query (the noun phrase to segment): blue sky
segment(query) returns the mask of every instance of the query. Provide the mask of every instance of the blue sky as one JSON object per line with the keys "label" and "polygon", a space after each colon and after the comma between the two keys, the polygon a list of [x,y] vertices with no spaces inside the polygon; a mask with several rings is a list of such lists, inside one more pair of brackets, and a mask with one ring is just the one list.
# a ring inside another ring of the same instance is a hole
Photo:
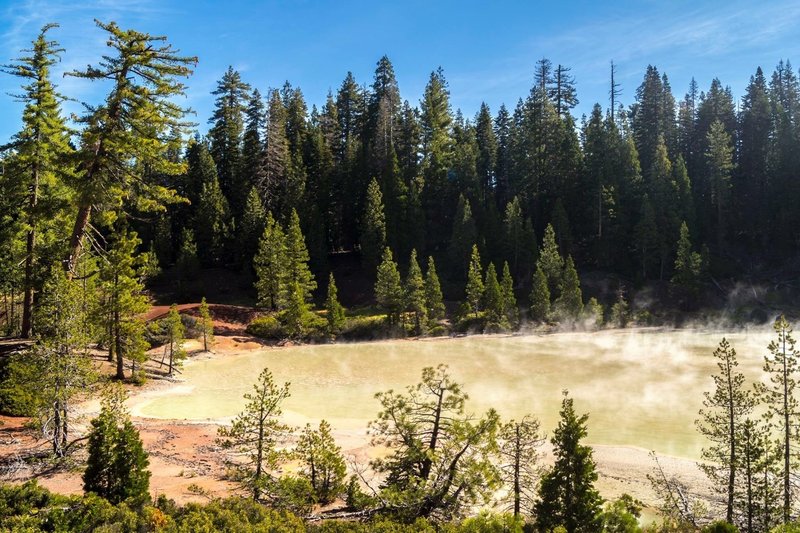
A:
{"label": "blue sky", "polygon": [[[342,0],[337,1],[145,0],[0,0],[0,62],[7,63],[34,38],[42,24],[56,21],[62,26],[51,33],[67,50],[56,72],[61,91],[79,101],[98,104],[103,89],[84,80],[60,77],[62,72],[94,63],[105,52],[104,37],[91,21],[96,18],[154,34],[163,34],[186,55],[197,55],[200,61],[188,84],[187,104],[195,110],[200,130],[205,131],[213,103],[212,89],[229,64],[241,72],[244,79],[262,92],[287,80],[301,88],[309,104],[322,104],[329,89],[335,91],[349,69],[360,83],[371,83],[376,61],[385,53],[393,62],[403,98],[417,105],[431,71],[442,65],[450,87],[453,106],[471,117],[485,100],[494,113],[502,102],[511,107],[530,90],[534,62],[541,57],[572,67],[580,101],[576,114],[588,113],[595,102],[607,103],[609,61],[614,60],[623,92],[621,102],[631,104],[647,64],[653,64],[669,76],[676,98],[681,99],[693,75],[704,90],[716,75],[740,97],[749,78],[759,64],[769,74],[779,59],[791,59],[800,67],[800,1],[783,0],[755,3],[751,1],[637,1],[615,2],[583,1],[421,1],[393,2]],[[0,144],[19,129],[21,106],[3,95],[0,110]],[[0,77],[0,93],[17,92],[19,80],[5,74]],[[68,111],[80,111],[78,103],[68,103]]]}

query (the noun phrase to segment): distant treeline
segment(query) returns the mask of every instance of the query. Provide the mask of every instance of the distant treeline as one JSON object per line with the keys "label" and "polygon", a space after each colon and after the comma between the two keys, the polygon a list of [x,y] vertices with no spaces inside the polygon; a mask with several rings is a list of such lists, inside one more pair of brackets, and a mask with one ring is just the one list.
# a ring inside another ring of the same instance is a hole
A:
{"label": "distant treeline", "polygon": [[[46,26],[32,48],[4,71],[22,78],[23,128],[7,143],[0,180],[0,284],[6,328],[30,336],[32,310],[51,265],[63,263],[74,274],[85,255],[104,260],[114,243],[133,243],[134,256],[151,250],[161,266],[193,274],[195,265],[232,267],[254,275],[253,262],[270,213],[278,225],[289,226],[292,210],[297,211],[314,278],[327,281],[330,252],[358,250],[368,278],[373,276],[386,246],[404,269],[413,249],[420,259],[435,258],[446,299],[463,299],[474,244],[485,269],[493,262],[498,275],[507,261],[516,292],[526,296],[533,287],[538,248],[550,223],[562,258],[573,257],[577,271],[601,270],[639,283],[654,279],[686,281],[679,269],[732,277],[772,273],[796,256],[797,240],[787,229],[800,223],[800,104],[798,79],[789,63],[781,61],[769,78],[758,67],[740,101],[716,78],[705,93],[693,81],[685,97],[677,102],[666,75],[649,65],[631,106],[623,107],[611,64],[608,109],[598,104],[579,122],[571,113],[579,99],[570,68],[542,59],[532,65],[532,90],[512,108],[503,105],[494,113],[484,104],[473,118],[452,109],[443,69],[433,71],[418,106],[402,99],[390,59],[380,58],[371,86],[356,81],[350,72],[321,108],[308,108],[301,90],[289,84],[260,93],[230,67],[216,85],[216,103],[207,136],[194,135],[174,97],[186,92],[180,78],[190,75],[195,58],[183,57],[161,40],[133,31],[123,31],[113,24],[100,24],[110,35],[112,54],[97,65],[69,75],[110,83],[105,101],[90,105],[73,130],[59,109],[64,97],[50,80],[50,68],[65,52],[46,36],[53,25]],[[13,320],[17,295],[23,300],[20,324]],[[325,283],[314,297],[321,303]]]}

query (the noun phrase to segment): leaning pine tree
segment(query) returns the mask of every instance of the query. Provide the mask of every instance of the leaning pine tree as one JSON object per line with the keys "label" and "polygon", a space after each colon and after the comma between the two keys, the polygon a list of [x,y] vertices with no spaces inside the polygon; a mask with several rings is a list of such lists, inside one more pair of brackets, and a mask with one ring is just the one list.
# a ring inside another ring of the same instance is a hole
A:
{"label": "leaning pine tree", "polygon": [[163,186],[163,176],[181,174],[185,165],[166,156],[180,141],[180,136],[164,136],[165,132],[185,130],[186,124],[183,120],[186,110],[175,103],[176,97],[184,95],[185,86],[178,80],[189,75],[198,58],[179,56],[170,44],[165,44],[166,38],[118,28],[116,23],[104,23],[97,21],[97,25],[107,33],[109,50],[99,65],[68,74],[78,77],[109,82],[111,86],[104,104],[88,107],[89,113],[80,120],[87,125],[82,134],[79,153],[77,213],[70,240],[66,264],[70,272],[74,272],[93,213],[99,209],[111,213],[128,199],[136,198],[136,209],[147,211],[162,210],[164,204],[180,201],[175,191]]}

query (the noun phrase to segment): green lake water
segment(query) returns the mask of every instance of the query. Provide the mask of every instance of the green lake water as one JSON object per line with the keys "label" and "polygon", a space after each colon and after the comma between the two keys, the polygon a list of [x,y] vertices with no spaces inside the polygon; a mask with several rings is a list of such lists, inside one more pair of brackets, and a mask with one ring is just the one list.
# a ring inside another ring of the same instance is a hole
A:
{"label": "green lake water", "polygon": [[760,379],[763,357],[772,334],[768,329],[748,332],[621,330],[586,333],[564,333],[545,335],[489,336],[276,348],[222,358],[192,361],[183,371],[183,385],[152,395],[137,403],[134,414],[147,417],[195,420],[219,420],[234,416],[244,405],[243,394],[250,390],[262,368],[269,367],[278,382],[290,381],[291,396],[283,406],[287,422],[299,425],[326,419],[339,431],[364,431],[379,409],[374,393],[391,389],[400,390],[418,381],[422,367],[446,363],[457,381],[463,384],[470,397],[467,408],[476,414],[493,406],[505,418],[519,418],[529,413],[541,419],[543,429],[550,434],[557,423],[563,388],[569,390],[579,412],[589,412],[589,443],[636,446],[679,457],[697,458],[704,443],[694,424],[704,391],[712,388],[711,374],[718,370],[711,353],[724,335],[738,352],[741,371],[751,380]]}

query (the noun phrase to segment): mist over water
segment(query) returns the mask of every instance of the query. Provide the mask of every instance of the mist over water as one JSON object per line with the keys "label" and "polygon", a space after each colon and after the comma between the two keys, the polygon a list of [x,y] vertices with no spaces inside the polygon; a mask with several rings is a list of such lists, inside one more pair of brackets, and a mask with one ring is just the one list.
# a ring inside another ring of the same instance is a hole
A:
{"label": "mist over water", "polygon": [[579,412],[589,412],[589,443],[636,446],[679,457],[698,458],[704,442],[694,427],[705,391],[713,386],[711,375],[718,371],[712,352],[724,335],[738,352],[739,368],[751,383],[762,378],[763,357],[772,335],[771,328],[753,331],[658,330],[629,330],[513,336],[474,336],[461,338],[274,348],[230,357],[192,362],[183,370],[184,385],[137,404],[134,411],[138,416],[195,420],[224,419],[236,415],[244,405],[243,394],[249,391],[263,367],[269,367],[278,382],[290,381],[291,397],[284,403],[284,415],[288,423],[300,425],[326,418],[336,430],[366,432],[367,423],[375,417],[379,407],[374,394],[389,389],[402,390],[418,381],[423,367],[446,363],[455,379],[463,384],[470,397],[467,409],[478,414],[493,406],[505,420],[531,414],[539,418],[549,435],[557,423],[562,391],[568,388]]}

